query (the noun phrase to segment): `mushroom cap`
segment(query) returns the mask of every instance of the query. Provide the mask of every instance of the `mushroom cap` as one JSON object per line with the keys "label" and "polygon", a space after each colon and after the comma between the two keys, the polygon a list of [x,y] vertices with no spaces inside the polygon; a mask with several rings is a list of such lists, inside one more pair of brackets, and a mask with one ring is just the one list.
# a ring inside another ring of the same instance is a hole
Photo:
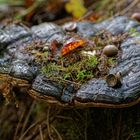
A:
{"label": "mushroom cap", "polygon": [[112,57],[117,55],[118,53],[118,48],[114,45],[108,45],[106,46],[105,46],[103,50],[103,54],[107,56],[108,57]]}
{"label": "mushroom cap", "polygon": [[133,14],[132,14],[131,18],[136,20],[136,21],[140,22],[140,13],[135,13]]}

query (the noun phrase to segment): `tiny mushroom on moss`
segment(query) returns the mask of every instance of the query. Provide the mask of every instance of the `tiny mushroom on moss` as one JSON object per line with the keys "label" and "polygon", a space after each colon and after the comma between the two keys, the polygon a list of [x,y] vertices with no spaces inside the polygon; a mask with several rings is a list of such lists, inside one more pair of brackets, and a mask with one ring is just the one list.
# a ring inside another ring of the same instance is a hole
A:
{"label": "tiny mushroom on moss", "polygon": [[131,17],[131,18],[136,20],[136,21],[140,22],[140,13],[133,13]]}
{"label": "tiny mushroom on moss", "polygon": [[108,57],[112,57],[117,55],[118,53],[118,48],[114,45],[106,45],[103,50],[103,54],[107,56]]}

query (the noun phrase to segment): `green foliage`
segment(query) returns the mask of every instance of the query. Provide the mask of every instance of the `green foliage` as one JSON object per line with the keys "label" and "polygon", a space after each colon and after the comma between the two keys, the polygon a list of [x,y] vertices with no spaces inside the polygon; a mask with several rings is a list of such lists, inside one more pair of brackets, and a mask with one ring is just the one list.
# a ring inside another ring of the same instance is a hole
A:
{"label": "green foliage", "polygon": [[67,11],[68,12],[70,13],[74,16],[72,17],[78,18],[82,17],[86,12],[87,10],[84,6],[84,1],[82,0],[70,0],[68,1],[70,2],[66,3],[65,7]]}

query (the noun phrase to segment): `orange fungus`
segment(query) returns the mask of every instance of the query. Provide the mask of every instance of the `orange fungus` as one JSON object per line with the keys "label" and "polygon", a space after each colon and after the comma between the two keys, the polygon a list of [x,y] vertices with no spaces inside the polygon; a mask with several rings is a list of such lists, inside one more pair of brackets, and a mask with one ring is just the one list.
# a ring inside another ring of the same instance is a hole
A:
{"label": "orange fungus", "polygon": [[81,46],[84,45],[85,41],[81,39],[81,40],[74,41],[67,44],[63,47],[61,51],[61,55],[63,56],[67,54],[75,49],[79,47],[83,47]]}

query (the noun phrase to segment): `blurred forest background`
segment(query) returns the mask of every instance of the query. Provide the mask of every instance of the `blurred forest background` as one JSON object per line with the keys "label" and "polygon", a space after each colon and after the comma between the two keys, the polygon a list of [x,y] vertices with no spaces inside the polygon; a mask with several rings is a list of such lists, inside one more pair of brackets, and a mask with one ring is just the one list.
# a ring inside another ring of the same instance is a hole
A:
{"label": "blurred forest background", "polygon": [[[60,108],[56,106],[48,105],[47,103],[38,101],[33,99],[27,95],[18,95],[17,99],[19,103],[17,108],[14,103],[6,104],[5,99],[0,95],[0,140],[94,140],[140,140],[140,109],[139,105],[134,106],[130,108],[120,109],[105,109],[101,108],[73,109]],[[19,0],[0,0],[0,20],[3,22],[7,20],[12,21],[20,21],[29,26],[35,25],[44,22],[52,22],[56,23],[60,25],[64,23],[69,21],[80,20],[87,20],[95,22],[98,22],[115,15],[126,15],[131,17],[132,14],[136,12],[140,12],[140,0],[84,0]]]}

